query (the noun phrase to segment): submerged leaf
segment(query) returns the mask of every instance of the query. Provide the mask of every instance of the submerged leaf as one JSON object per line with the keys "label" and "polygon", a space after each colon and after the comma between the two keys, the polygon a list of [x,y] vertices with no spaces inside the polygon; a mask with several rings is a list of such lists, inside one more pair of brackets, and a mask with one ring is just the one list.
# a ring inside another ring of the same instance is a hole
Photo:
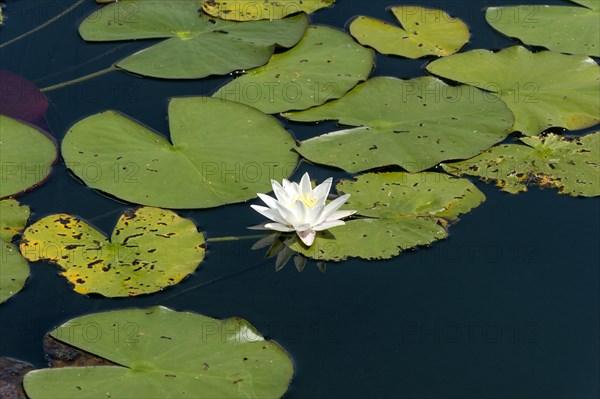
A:
{"label": "submerged leaf", "polygon": [[303,12],[310,14],[322,8],[331,6],[336,0],[263,0],[259,1],[253,0],[203,0],[202,9],[208,14],[225,20],[244,21],[262,20],[266,19],[271,20],[280,19],[292,14]]}
{"label": "submerged leaf", "polygon": [[367,79],[373,67],[374,57],[373,51],[360,46],[347,34],[339,30],[323,26],[309,26],[304,37],[296,47],[283,53],[274,55],[266,65],[249,71],[219,89],[212,97],[240,102],[254,107],[266,113],[276,113],[293,110],[300,110],[320,105],[328,100],[341,97],[359,82]]}
{"label": "submerged leaf", "polygon": [[349,28],[350,32],[360,43],[375,48],[379,53],[397,55],[415,59],[429,55],[440,56],[445,56],[456,53],[469,41],[470,34],[467,25],[459,19],[453,18],[441,10],[412,6],[397,6],[390,9],[403,28],[400,28],[370,17],[360,16],[353,21]]}
{"label": "submerged leaf", "polygon": [[23,236],[23,241],[20,246],[22,254],[31,261],[38,261],[42,260],[57,264],[63,269],[62,275],[74,285],[74,290],[81,294],[96,293],[109,297],[133,296],[157,292],[168,286],[176,284],[195,270],[199,263],[204,259],[205,251],[204,236],[197,229],[192,221],[180,217],[171,211],[154,208],[141,208],[133,212],[126,212],[120,217],[109,241],[103,234],[78,218],[64,214],[52,215],[44,218],[28,227]]}
{"label": "submerged leaf", "polygon": [[22,383],[25,374],[34,369],[33,365],[21,361],[5,357],[0,357],[0,398],[13,399],[28,399],[23,389]]}
{"label": "submerged leaf", "polygon": [[233,71],[252,68],[265,64],[273,53],[276,45],[291,47],[301,39],[308,23],[307,17],[303,14],[282,20],[248,22],[242,23],[219,20],[198,13],[199,4],[198,0],[156,1],[132,0],[124,0],[109,4],[87,17],[80,25],[80,33],[85,41],[105,41],[151,39],[165,38],[165,40],[142,50],[120,61],[116,65],[125,70],[147,76],[171,79],[187,79],[226,74]]}
{"label": "submerged leaf", "polygon": [[502,145],[494,147],[483,153],[471,159],[459,162],[444,164],[443,168],[449,173],[460,176],[465,174],[479,177],[484,181],[494,181],[504,191],[515,193],[527,190],[527,185],[536,185],[557,188],[561,194],[568,194],[572,196],[583,196],[587,197],[600,196],[600,131],[578,138],[567,139],[552,133],[545,137],[537,136],[520,139],[526,145]]}
{"label": "submerged leaf", "polygon": [[44,181],[50,173],[52,164],[56,161],[57,153],[56,144],[44,132],[32,126],[4,115],[0,115],[0,159],[1,173],[0,198],[11,196],[25,191]]}
{"label": "submerged leaf", "polygon": [[494,28],[507,36],[516,38],[529,45],[543,46],[551,50],[565,53],[585,55],[600,57],[600,10],[598,6],[600,2],[591,0],[590,4],[591,8],[562,6],[532,5],[526,5],[503,7],[491,7],[486,10],[486,20]]}
{"label": "submerged leaf", "polygon": [[45,128],[46,123],[42,120],[48,108],[49,103],[46,97],[33,83],[21,76],[9,71],[4,70],[0,70],[1,93],[0,98],[0,105],[1,113],[12,118],[27,122],[35,125],[41,128]]}
{"label": "submerged leaf", "polygon": [[307,248],[297,241],[291,245],[292,249],[310,258],[329,261],[340,261],[352,256],[367,259],[388,259],[407,249],[430,244],[447,236],[446,227],[448,223],[456,221],[459,215],[468,212],[482,203],[486,198],[472,183],[465,179],[458,179],[437,173],[424,173],[412,174],[400,172],[372,173],[360,175],[354,180],[344,180],[337,185],[338,192],[351,195],[347,205],[364,218],[347,221],[345,225],[337,227],[326,234],[319,234],[312,246]]}
{"label": "submerged leaf", "polygon": [[513,122],[513,116],[505,104],[496,97],[470,86],[449,86],[434,77],[427,77],[405,80],[388,77],[375,77],[358,86],[341,99],[302,112],[283,114],[293,121],[319,121],[325,119],[339,120],[341,124],[359,127],[327,134],[303,141],[298,149],[301,155],[314,162],[338,167],[350,172],[357,172],[388,165],[399,165],[411,173],[428,169],[444,160],[466,158],[473,156],[505,138]]}
{"label": "submerged leaf", "polygon": [[30,273],[28,263],[20,254],[16,246],[11,243],[14,236],[18,234],[24,229],[30,214],[30,209],[26,206],[21,206],[15,199],[0,200],[0,303],[2,303],[22,289]]}
{"label": "submerged leaf", "polygon": [[290,150],[296,145],[293,139],[276,119],[246,105],[204,97],[173,98],[169,104],[169,120],[172,144],[162,136],[121,114],[109,111],[91,116],[75,124],[66,135],[62,143],[62,154],[68,167],[89,186],[138,204],[180,209],[213,207],[247,200],[255,197],[256,193],[270,191],[271,179],[279,180],[289,177],[296,167],[297,155]]}
{"label": "submerged leaf", "polygon": [[117,365],[111,366],[51,368],[30,372],[25,378],[24,385],[26,392],[31,399],[54,397],[77,399],[105,397],[120,398],[173,399],[232,398],[278,398],[285,394],[294,371],[294,366],[288,354],[276,343],[264,339],[251,324],[240,318],[220,320],[194,313],[178,312],[162,307],[121,310],[91,314],[73,319],[51,332],[51,336],[78,349],[106,359]]}
{"label": "submerged leaf", "polygon": [[520,46],[515,46],[496,53],[486,50],[476,50],[447,57],[434,61],[427,66],[428,71],[439,76],[475,86],[495,93],[504,101],[515,115],[515,123],[512,130],[521,132],[527,135],[536,135],[551,127],[561,127],[574,130],[590,127],[600,122],[600,68],[593,59],[583,56],[566,55],[549,51],[533,53]]}

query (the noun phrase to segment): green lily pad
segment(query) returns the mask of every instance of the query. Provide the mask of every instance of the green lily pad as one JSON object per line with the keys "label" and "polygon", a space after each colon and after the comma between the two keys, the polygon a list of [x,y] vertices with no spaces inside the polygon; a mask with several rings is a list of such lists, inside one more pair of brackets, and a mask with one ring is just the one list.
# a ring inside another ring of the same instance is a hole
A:
{"label": "green lily pad", "polygon": [[167,139],[125,116],[113,111],[102,112],[80,121],[69,130],[62,143],[62,154],[68,167],[89,186],[103,191],[125,200],[140,204],[168,208],[204,208],[244,201],[255,197],[257,192],[268,192],[271,188],[270,179],[280,180],[289,177],[296,167],[297,155],[290,150],[295,146],[295,141],[276,119],[246,105],[204,97],[173,98],[169,104],[169,117],[172,145]]}
{"label": "green lily pad", "polygon": [[159,291],[168,286],[176,284],[194,271],[205,255],[205,240],[192,221],[180,217],[171,211],[154,208],[141,208],[135,211],[127,211],[120,217],[109,241],[102,233],[78,218],[64,214],[52,215],[44,218],[25,229],[20,247],[22,255],[31,261],[44,260],[58,265],[64,270],[60,274],[74,285],[74,291],[81,294],[96,293],[109,297],[120,297],[141,295]]}
{"label": "green lily pad", "polygon": [[226,20],[242,21],[265,20],[273,20],[280,19],[292,14],[303,12],[310,14],[322,8],[331,6],[336,0],[263,0],[259,1],[253,0],[205,0],[202,5],[202,9],[208,14]]}
{"label": "green lily pad", "polygon": [[505,35],[517,38],[527,44],[546,47],[551,50],[565,53],[585,55],[600,57],[600,2],[591,0],[587,1],[573,1],[588,7],[553,6],[541,5],[525,5],[505,7],[491,7],[486,10],[486,19],[491,26]]}
{"label": "green lily pad", "polygon": [[359,16],[351,23],[349,28],[351,35],[357,39],[361,44],[375,48],[379,53],[398,55],[414,59],[430,55],[437,56],[445,56],[453,54],[460,50],[469,40],[470,36],[468,26],[459,19],[453,18],[441,10],[412,6],[397,6],[390,9],[403,28],[397,27],[380,20],[364,16]]}
{"label": "green lily pad", "polygon": [[172,399],[195,398],[279,398],[285,394],[294,371],[294,366],[288,354],[276,343],[264,339],[253,326],[243,319],[235,318],[220,320],[194,313],[178,312],[162,307],[121,310],[93,314],[73,319],[51,332],[51,336],[70,345],[118,364],[117,366],[76,367],[37,370],[27,374],[24,381],[25,391],[31,399],[54,397],[77,399],[106,397],[119,398]]}
{"label": "green lily pad", "polygon": [[434,61],[427,66],[428,71],[439,76],[475,86],[494,93],[504,101],[515,115],[515,123],[512,130],[521,132],[527,135],[536,135],[551,127],[560,127],[576,130],[593,126],[600,121],[600,68],[593,59],[584,56],[566,55],[549,51],[533,53],[520,46],[515,46],[496,53],[486,50],[476,50],[447,57]]}
{"label": "green lily pad", "polygon": [[132,0],[122,0],[105,6],[87,17],[81,24],[79,30],[83,39],[87,41],[105,41],[151,39],[167,39],[133,54],[118,62],[116,66],[131,72],[146,76],[171,79],[187,79],[226,74],[233,71],[252,68],[265,64],[274,52],[276,46],[291,47],[301,39],[308,23],[307,17],[303,14],[282,20],[264,21],[241,23],[214,19],[198,12],[200,4],[198,0],[156,1]]}
{"label": "green lily pad", "polygon": [[493,181],[504,191],[515,193],[527,190],[527,185],[535,185],[557,188],[561,194],[589,197],[600,196],[600,131],[578,138],[565,138],[551,133],[547,137],[536,136],[519,139],[526,145],[515,145],[511,144],[496,146],[473,158],[465,161],[443,164],[443,169],[452,174],[461,176],[465,174],[479,177],[484,181]]}
{"label": "green lily pad", "polygon": [[11,196],[25,191],[32,188],[46,179],[50,174],[52,164],[56,161],[57,151],[55,143],[42,131],[30,125],[4,115],[0,115],[0,147],[1,173],[0,198]]}
{"label": "green lily pad", "polygon": [[254,107],[266,113],[277,113],[292,110],[300,110],[320,105],[329,100],[341,97],[359,82],[367,79],[373,67],[374,55],[372,50],[364,48],[354,41],[351,36],[339,30],[323,26],[309,26],[304,37],[296,47],[283,53],[274,55],[266,65],[249,71],[219,89],[212,97],[240,102]]}
{"label": "green lily pad", "polygon": [[20,254],[16,246],[11,243],[14,236],[18,234],[24,229],[30,214],[30,209],[26,206],[21,206],[15,199],[0,200],[0,304],[20,291],[23,287],[30,273],[29,266],[27,262]]}
{"label": "green lily pad", "polygon": [[325,119],[339,120],[341,124],[359,127],[334,132],[303,141],[297,151],[311,161],[338,167],[353,173],[387,165],[399,165],[411,173],[428,169],[444,160],[467,158],[475,155],[505,138],[513,122],[513,115],[503,102],[487,93],[470,86],[450,86],[433,77],[423,77],[410,80],[404,80],[388,77],[375,77],[358,86],[344,97],[319,107],[296,113],[288,113],[283,116],[295,121],[319,121]]}
{"label": "green lily pad", "polygon": [[388,259],[408,249],[430,244],[447,236],[446,228],[450,222],[455,222],[460,214],[466,213],[480,205],[486,198],[472,183],[465,179],[456,179],[440,173],[426,173],[412,174],[400,172],[372,173],[360,175],[354,180],[344,180],[337,185],[338,193],[351,194],[345,208],[357,210],[357,215],[365,218],[351,220],[325,233],[319,233],[312,246],[307,248],[296,239],[290,248],[310,258],[327,261],[339,261],[351,257],[370,259]]}

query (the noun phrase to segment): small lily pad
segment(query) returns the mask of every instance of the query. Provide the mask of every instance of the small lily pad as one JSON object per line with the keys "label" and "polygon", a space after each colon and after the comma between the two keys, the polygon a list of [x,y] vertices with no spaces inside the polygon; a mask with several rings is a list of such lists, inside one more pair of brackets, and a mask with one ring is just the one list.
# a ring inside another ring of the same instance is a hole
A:
{"label": "small lily pad", "polygon": [[322,8],[331,6],[336,0],[263,0],[259,1],[253,0],[205,0],[202,5],[202,9],[208,14],[225,20],[242,21],[265,20],[271,20],[280,19],[292,14],[303,12],[310,14]]}
{"label": "small lily pad", "polygon": [[359,16],[351,23],[349,28],[351,35],[357,39],[361,44],[375,48],[379,53],[398,55],[414,59],[430,55],[437,56],[445,56],[453,54],[460,50],[469,40],[470,36],[468,26],[459,19],[453,18],[441,10],[412,6],[397,6],[390,9],[403,28],[391,25],[383,21],[364,16]]}
{"label": "small lily pad", "polygon": [[468,158],[501,141],[506,137],[514,120],[512,114],[503,102],[487,93],[470,86],[450,86],[433,77],[423,77],[410,80],[404,80],[388,77],[375,77],[358,86],[341,99],[301,112],[283,114],[288,118],[295,121],[339,120],[341,124],[359,127],[334,132],[303,141],[297,150],[301,155],[314,162],[338,167],[353,173],[387,165],[398,165],[410,172],[418,172],[428,169],[444,160]]}
{"label": "small lily pad", "polygon": [[156,1],[134,0],[121,0],[107,5],[87,17],[81,24],[79,30],[83,39],[87,41],[106,41],[152,39],[166,39],[119,61],[116,66],[131,72],[146,76],[171,79],[188,79],[227,74],[233,71],[252,68],[265,64],[273,53],[277,45],[288,48],[296,44],[301,38],[308,23],[307,17],[303,14],[280,20],[240,23],[215,19],[198,12],[200,4],[198,0],[168,0]]}
{"label": "small lily pad", "polygon": [[51,172],[51,168],[57,157],[57,150],[54,141],[42,131],[30,125],[4,115],[0,115],[0,147],[1,173],[0,198],[16,195],[32,188],[46,179]]}
{"label": "small lily pad", "polygon": [[507,144],[494,147],[475,157],[465,161],[443,164],[443,169],[452,174],[460,176],[465,174],[479,177],[484,181],[492,181],[504,191],[515,193],[527,190],[527,185],[536,185],[555,188],[562,194],[587,197],[600,196],[600,131],[578,138],[566,138],[553,134],[544,137],[536,136],[520,139],[524,145]]}
{"label": "small lily pad", "polygon": [[235,318],[220,320],[194,313],[178,312],[162,307],[121,310],[92,314],[71,320],[49,333],[52,337],[78,349],[106,359],[117,365],[110,366],[49,368],[31,372],[26,375],[24,385],[27,395],[32,399],[52,397],[77,399],[106,397],[119,398],[169,399],[256,398],[278,398],[284,395],[288,388],[294,371],[294,366],[288,354],[276,343],[264,339],[253,326],[243,319]]}
{"label": "small lily pad", "polygon": [[367,259],[388,259],[399,254],[404,250],[426,245],[447,237],[446,229],[449,223],[457,221],[459,215],[479,206],[486,198],[472,183],[465,179],[456,179],[440,173],[424,173],[412,174],[401,172],[373,173],[360,175],[354,180],[343,180],[336,186],[339,194],[351,194],[346,206],[357,211],[360,218],[348,221],[344,225],[318,235],[311,247],[306,247],[296,240],[290,248],[310,258],[326,261],[339,261],[351,257],[357,257]]}
{"label": "small lily pad", "polygon": [[594,60],[588,57],[575,55],[567,55],[549,51],[533,53],[520,46],[514,46],[496,53],[486,50],[478,50],[457,54],[434,61],[427,66],[428,71],[439,76],[475,86],[494,93],[504,101],[515,115],[515,123],[512,130],[528,135],[536,135],[551,127],[560,127],[575,130],[591,127],[600,122],[600,68]]}
{"label": "small lily pad", "polygon": [[169,120],[172,144],[167,139],[135,121],[114,111],[108,111],[88,117],[74,125],[66,135],[62,143],[62,154],[68,167],[89,186],[103,191],[125,200],[144,205],[180,209],[213,207],[247,200],[255,197],[256,193],[270,191],[271,179],[280,180],[288,177],[294,172],[298,157],[291,149],[295,147],[295,140],[274,117],[266,115],[255,109],[238,103],[203,97],[173,98],[169,104]]}
{"label": "small lily pad", "polygon": [[178,283],[189,274],[193,273],[206,254],[204,236],[199,232],[192,221],[180,217],[171,211],[148,207],[123,213],[120,217],[109,242],[102,233],[78,218],[64,214],[51,215],[40,220],[26,229],[20,247],[22,255],[31,261],[47,261],[58,265],[64,270],[60,274],[74,285],[74,290],[81,294],[97,293],[109,297],[122,297],[153,293]]}
{"label": "small lily pad", "polygon": [[22,289],[30,273],[29,266],[27,262],[20,254],[16,246],[11,243],[12,239],[24,229],[30,214],[30,209],[26,206],[21,206],[15,199],[0,200],[0,303],[4,302]]}
{"label": "small lily pad", "polygon": [[372,50],[364,48],[353,40],[351,36],[339,30],[323,26],[309,26],[303,39],[292,49],[274,56],[266,65],[249,71],[220,88],[212,97],[234,101],[249,105],[269,114],[293,110],[301,110],[320,105],[329,100],[339,98],[361,81],[366,80],[373,67],[374,55]]}
{"label": "small lily pad", "polygon": [[507,36],[517,38],[528,45],[542,46],[554,51],[565,53],[585,55],[600,57],[600,2],[596,0],[585,1],[579,0],[572,0],[586,7],[566,6],[531,5],[524,5],[504,7],[491,7],[486,10],[486,20],[494,28]]}

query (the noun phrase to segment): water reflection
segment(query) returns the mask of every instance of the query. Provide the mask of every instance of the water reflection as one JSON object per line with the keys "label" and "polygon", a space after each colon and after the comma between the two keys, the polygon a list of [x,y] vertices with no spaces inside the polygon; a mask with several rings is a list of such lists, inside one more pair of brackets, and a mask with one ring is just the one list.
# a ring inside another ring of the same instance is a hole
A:
{"label": "water reflection", "polygon": [[265,256],[267,258],[275,258],[275,270],[279,271],[292,260],[298,272],[302,272],[309,262],[314,263],[319,270],[324,273],[326,270],[326,263],[322,261],[315,261],[291,249],[290,246],[298,241],[298,237],[294,234],[288,233],[274,233],[265,236],[256,242],[251,248],[253,250],[260,250],[268,247]]}

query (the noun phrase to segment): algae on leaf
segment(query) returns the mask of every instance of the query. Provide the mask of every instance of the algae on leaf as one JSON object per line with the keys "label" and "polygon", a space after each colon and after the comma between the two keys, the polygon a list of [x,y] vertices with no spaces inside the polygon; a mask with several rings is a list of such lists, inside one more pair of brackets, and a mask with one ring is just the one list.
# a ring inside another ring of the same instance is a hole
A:
{"label": "algae on leaf", "polygon": [[351,35],[357,39],[361,44],[375,48],[379,53],[397,55],[415,59],[429,55],[440,56],[445,56],[453,54],[460,50],[469,40],[470,36],[468,26],[459,19],[453,18],[441,10],[412,6],[397,6],[390,9],[403,28],[401,28],[376,19],[364,16],[359,16],[351,23],[349,28]]}
{"label": "algae on leaf", "polygon": [[30,209],[26,206],[22,206],[14,199],[0,200],[0,303],[2,303],[22,289],[30,273],[29,266],[26,260],[20,254],[17,247],[11,243],[12,239],[24,229],[30,214]]}
{"label": "algae on leaf", "polygon": [[87,17],[81,24],[79,30],[85,41],[107,41],[153,39],[167,39],[131,55],[118,62],[116,66],[131,72],[146,76],[170,79],[187,79],[200,78],[212,75],[222,75],[237,70],[253,68],[265,64],[273,53],[277,45],[288,48],[294,46],[301,38],[308,23],[307,17],[303,14],[279,20],[242,23],[215,19],[198,12],[200,4],[198,0],[161,0],[155,1],[133,0],[121,0],[107,5]]}
{"label": "algae on leaf", "polygon": [[135,296],[159,291],[168,286],[177,284],[188,275],[194,272],[205,255],[205,240],[192,221],[180,217],[171,211],[154,208],[141,208],[135,211],[127,211],[120,217],[109,241],[101,232],[74,216],[64,214],[50,215],[29,226],[23,234],[23,239],[20,248],[23,255],[31,261],[47,261],[58,265],[64,270],[60,273],[74,285],[74,290],[81,294],[96,293],[109,297]]}
{"label": "algae on leaf", "polygon": [[271,20],[280,19],[292,14],[303,12],[310,14],[322,8],[331,6],[336,0],[263,0],[259,1],[253,0],[203,0],[202,9],[208,14],[226,20],[242,21],[265,20]]}
{"label": "algae on leaf", "polygon": [[533,53],[522,47],[514,46],[495,53],[487,50],[475,50],[450,56],[434,61],[426,67],[429,72],[445,78],[475,86],[494,93],[504,101],[515,115],[515,123],[511,131],[519,131],[526,135],[536,135],[551,127],[559,127],[576,130],[593,126],[600,121],[600,68],[594,60],[586,56],[567,55],[549,51]]}
{"label": "algae on leaf", "polygon": [[[76,348],[113,362],[113,366],[48,368],[28,373],[23,384],[30,399],[37,399],[49,397],[79,399],[104,397],[157,399],[278,398],[284,395],[288,388],[294,371],[294,365],[288,354],[279,345],[262,337],[251,324],[239,317],[220,320],[194,313],[178,312],[162,307],[154,307],[143,309],[128,309],[91,314],[70,320],[50,333],[52,337]],[[88,329],[80,326],[93,326]]]}
{"label": "algae on leaf", "polygon": [[459,216],[477,207],[485,200],[485,196],[468,180],[454,178],[444,174],[427,172],[414,174],[400,172],[372,173],[360,175],[354,180],[343,180],[336,186],[339,194],[351,194],[347,204],[349,208],[357,210],[357,218],[324,234],[319,234],[311,247],[305,247],[297,239],[290,244],[291,249],[311,258],[326,261],[339,261],[351,257],[357,257],[367,259],[388,259],[399,254],[404,250],[426,245],[447,237],[446,229],[449,223],[457,221]]}
{"label": "algae on leaf", "polygon": [[471,159],[459,162],[443,164],[444,170],[454,175],[469,175],[476,176],[485,181],[493,181],[504,191],[515,193],[526,191],[528,186],[533,185],[556,188],[562,194],[587,197],[600,196],[600,131],[578,138],[566,138],[553,134],[546,136],[536,136],[519,139],[524,145],[507,144],[494,147],[483,153]]}
{"label": "algae on leaf", "polygon": [[306,111],[283,114],[292,121],[301,121],[339,120],[342,125],[358,126],[326,134],[303,141],[297,151],[310,161],[337,167],[353,173],[387,165],[398,165],[410,172],[418,172],[428,169],[445,160],[471,157],[501,141],[506,137],[514,120],[512,114],[503,102],[496,97],[470,86],[450,86],[433,77],[423,77],[410,80],[404,80],[388,77],[375,77],[359,85],[345,96],[340,99]]}
{"label": "algae on leaf", "polygon": [[354,41],[351,36],[339,30],[323,26],[309,26],[303,39],[293,48],[285,52],[274,55],[266,65],[249,71],[220,88],[213,97],[247,104],[269,114],[295,110],[301,110],[320,105],[329,100],[341,97],[359,82],[367,79],[374,65],[374,55],[372,50],[365,48]]}

